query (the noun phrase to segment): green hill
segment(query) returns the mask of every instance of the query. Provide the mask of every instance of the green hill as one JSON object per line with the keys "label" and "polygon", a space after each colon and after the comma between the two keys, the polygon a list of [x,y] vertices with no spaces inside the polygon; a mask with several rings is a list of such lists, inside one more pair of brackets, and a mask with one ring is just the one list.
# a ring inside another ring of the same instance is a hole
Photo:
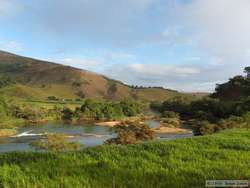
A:
{"label": "green hill", "polygon": [[13,80],[16,84],[5,84],[4,87],[0,87],[0,93],[16,97],[28,99],[44,100],[48,98],[48,96],[54,96],[61,99],[92,98],[116,100],[121,100],[129,98],[133,98],[148,101],[153,101],[158,100],[162,101],[177,96],[184,96],[182,95],[193,97],[193,95],[180,93],[179,92],[162,88],[137,88],[131,87],[120,82],[92,72],[58,64],[34,59],[21,56],[2,51],[0,51],[0,79],[7,78]]}

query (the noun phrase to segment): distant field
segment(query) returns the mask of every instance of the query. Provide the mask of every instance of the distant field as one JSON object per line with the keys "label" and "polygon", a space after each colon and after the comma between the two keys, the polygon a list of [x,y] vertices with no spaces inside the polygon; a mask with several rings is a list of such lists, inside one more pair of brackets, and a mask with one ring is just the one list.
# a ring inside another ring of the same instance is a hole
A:
{"label": "distant field", "polygon": [[204,187],[206,179],[240,179],[245,180],[250,179],[250,129],[233,129],[209,136],[199,137],[174,141],[153,142],[149,143],[126,146],[101,146],[87,149],[81,152],[59,154],[41,153],[9,153],[0,155],[0,187],[12,188],[19,187],[72,187],[76,188],[81,187],[87,187],[91,188],[96,187],[127,187],[131,188],[168,187],[184,187],[197,188]]}
{"label": "distant field", "polygon": [[38,100],[27,100],[22,102],[25,104],[32,105],[34,105],[39,107],[43,107],[49,109],[54,108],[56,106],[64,106],[69,108],[73,110],[75,110],[76,107],[80,107],[83,103],[83,101],[79,102],[73,101],[54,101]]}

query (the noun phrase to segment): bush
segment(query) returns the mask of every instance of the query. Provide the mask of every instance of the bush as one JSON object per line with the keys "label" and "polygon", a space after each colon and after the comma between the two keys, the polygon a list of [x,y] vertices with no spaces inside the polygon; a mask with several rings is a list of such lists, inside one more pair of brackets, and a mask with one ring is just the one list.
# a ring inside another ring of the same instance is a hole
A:
{"label": "bush", "polygon": [[179,119],[180,117],[181,116],[177,113],[172,111],[165,111],[162,113],[162,117],[169,118],[175,118]]}
{"label": "bush", "polygon": [[180,119],[176,118],[163,118],[162,120],[163,126],[170,127],[178,127],[182,124],[181,123]]}
{"label": "bush", "polygon": [[83,91],[79,91],[75,94],[82,99],[85,98],[86,95],[85,94]]}
{"label": "bush", "polygon": [[16,83],[13,79],[7,76],[0,76],[0,88],[4,88],[5,87]]}
{"label": "bush", "polygon": [[227,119],[224,119],[219,121],[218,124],[217,128],[220,130],[222,129],[226,129],[237,128],[247,127],[248,123],[246,121],[243,117],[235,116],[231,116]]}
{"label": "bush", "polygon": [[119,119],[125,116],[133,116],[137,115],[142,112],[142,105],[138,103],[134,102],[119,102],[121,103],[113,102],[100,102],[90,99],[89,99],[85,101],[85,103],[81,106],[79,114],[79,109],[77,113],[80,119],[83,118],[89,119],[104,120],[112,120]]}
{"label": "bush", "polygon": [[64,108],[62,112],[62,118],[63,120],[67,120],[71,121],[73,117],[73,113],[74,114],[72,110],[68,108]]}
{"label": "bush", "polygon": [[105,142],[108,144],[131,144],[136,143],[140,141],[151,140],[154,138],[154,131],[151,130],[149,126],[145,124],[141,124],[137,122],[124,122],[115,127],[118,135],[117,138],[115,138],[111,139]]}
{"label": "bush", "polygon": [[198,124],[199,127],[199,131],[200,135],[204,135],[211,134],[215,132],[215,125],[210,123],[207,121],[203,121]]}
{"label": "bush", "polygon": [[48,100],[56,101],[60,100],[56,97],[54,96],[48,96]]}
{"label": "bush", "polygon": [[66,138],[66,135],[60,134],[48,134],[47,137],[47,141],[42,141],[42,140],[32,143],[32,145],[36,147],[38,149],[42,149],[47,150],[51,152],[56,152],[69,151],[73,151],[80,150],[81,146],[81,144],[77,142],[68,142]]}
{"label": "bush", "polygon": [[173,111],[180,114],[184,115],[188,113],[189,111],[189,109],[191,101],[184,97],[176,97],[170,100],[166,100],[168,101],[163,102],[161,107],[160,110],[161,113],[165,111]]}

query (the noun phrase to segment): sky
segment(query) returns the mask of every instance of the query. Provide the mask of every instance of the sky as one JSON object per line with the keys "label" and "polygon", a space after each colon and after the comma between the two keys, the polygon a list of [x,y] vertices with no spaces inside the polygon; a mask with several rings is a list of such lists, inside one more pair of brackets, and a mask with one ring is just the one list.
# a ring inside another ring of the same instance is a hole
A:
{"label": "sky", "polygon": [[243,68],[250,65],[250,0],[244,0],[70,0],[0,0],[0,49],[25,56],[51,61],[96,72],[124,82],[128,84],[148,86],[159,86],[189,92],[212,92],[216,84],[225,82],[230,77],[243,73]]}

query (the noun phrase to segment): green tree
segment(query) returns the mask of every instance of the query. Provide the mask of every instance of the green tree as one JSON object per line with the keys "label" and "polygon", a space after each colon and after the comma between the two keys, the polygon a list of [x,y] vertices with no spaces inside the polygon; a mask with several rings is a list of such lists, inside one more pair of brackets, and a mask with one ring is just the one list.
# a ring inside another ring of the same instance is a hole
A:
{"label": "green tree", "polygon": [[71,121],[73,117],[73,113],[74,114],[72,110],[68,108],[65,107],[62,112],[63,116],[62,114],[62,119],[65,120],[70,120]]}
{"label": "green tree", "polygon": [[250,78],[250,65],[249,67],[245,67],[244,71],[247,75],[248,78]]}

